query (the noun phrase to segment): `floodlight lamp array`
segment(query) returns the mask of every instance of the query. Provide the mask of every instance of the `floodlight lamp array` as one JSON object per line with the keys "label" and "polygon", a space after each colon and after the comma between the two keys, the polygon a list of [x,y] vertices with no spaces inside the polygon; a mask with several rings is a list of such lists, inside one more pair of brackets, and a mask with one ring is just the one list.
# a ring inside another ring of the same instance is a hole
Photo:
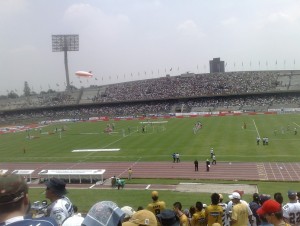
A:
{"label": "floodlight lamp array", "polygon": [[52,35],[52,50],[53,52],[70,51],[79,51],[79,35]]}

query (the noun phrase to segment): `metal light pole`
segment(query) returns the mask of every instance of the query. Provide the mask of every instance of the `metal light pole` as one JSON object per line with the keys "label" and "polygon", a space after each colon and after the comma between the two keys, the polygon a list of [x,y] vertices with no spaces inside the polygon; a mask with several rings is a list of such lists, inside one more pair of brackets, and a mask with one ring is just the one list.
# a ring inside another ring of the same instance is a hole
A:
{"label": "metal light pole", "polygon": [[70,51],[79,51],[79,35],[52,35],[52,51],[55,52],[64,52],[64,60],[66,76],[66,89],[69,90],[70,88],[69,74],[68,65],[68,61],[67,52]]}

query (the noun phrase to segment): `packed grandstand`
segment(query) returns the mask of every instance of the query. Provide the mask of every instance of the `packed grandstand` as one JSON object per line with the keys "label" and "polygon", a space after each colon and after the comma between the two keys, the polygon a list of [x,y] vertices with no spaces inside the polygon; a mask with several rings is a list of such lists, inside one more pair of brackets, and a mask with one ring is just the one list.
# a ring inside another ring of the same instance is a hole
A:
{"label": "packed grandstand", "polygon": [[194,74],[192,73],[169,77],[169,76],[151,79],[127,82],[100,86],[92,86],[88,88],[74,89],[61,92],[24,96],[14,99],[5,98],[0,100],[0,120],[2,124],[35,118],[48,119],[57,119],[65,117],[72,118],[86,118],[98,116],[112,116],[116,117],[125,116],[131,116],[169,114],[189,112],[213,112],[217,111],[236,112],[245,112],[254,111],[258,112],[275,111],[299,111],[300,71],[290,70],[283,71],[260,71],[238,72],[215,73],[209,74]]}

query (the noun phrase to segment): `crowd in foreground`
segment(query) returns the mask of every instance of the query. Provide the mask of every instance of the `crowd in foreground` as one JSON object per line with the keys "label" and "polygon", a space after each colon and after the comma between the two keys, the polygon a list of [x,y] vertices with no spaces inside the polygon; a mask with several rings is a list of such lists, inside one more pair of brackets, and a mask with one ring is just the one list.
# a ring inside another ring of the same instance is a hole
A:
{"label": "crowd in foreground", "polygon": [[180,202],[175,202],[172,209],[166,209],[166,203],[159,199],[158,192],[153,190],[151,194],[152,200],[144,210],[141,206],[136,210],[128,206],[120,208],[116,203],[109,201],[102,201],[93,205],[85,217],[82,216],[76,212],[76,208],[66,196],[67,192],[65,182],[57,178],[52,178],[45,183],[46,188],[45,192],[46,198],[50,200],[50,204],[46,206],[43,216],[37,216],[32,210],[28,193],[28,186],[23,177],[16,175],[2,175],[0,178],[0,225],[19,226],[92,226],[190,226],[249,226],[267,225],[270,226],[293,226],[300,225],[300,204],[298,200],[299,193],[292,191],[288,192],[289,201],[283,206],[283,196],[279,193],[274,193],[274,200],[268,195],[253,194],[253,201],[248,203],[242,199],[243,191],[235,191],[228,197],[230,201],[226,203],[223,202],[223,195],[216,193],[211,194],[211,204],[206,205],[201,202],[197,202],[188,210],[183,210]]}

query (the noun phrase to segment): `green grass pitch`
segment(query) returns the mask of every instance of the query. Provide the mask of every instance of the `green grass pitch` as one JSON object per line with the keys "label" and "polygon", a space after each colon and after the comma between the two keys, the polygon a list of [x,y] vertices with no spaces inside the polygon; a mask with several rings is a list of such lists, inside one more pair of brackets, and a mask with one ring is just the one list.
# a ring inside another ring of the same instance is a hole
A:
{"label": "green grass pitch", "polygon": [[[140,158],[144,161],[170,161],[172,153],[176,152],[180,153],[182,161],[190,161],[196,158],[205,159],[209,156],[210,147],[214,148],[218,161],[270,162],[274,161],[283,162],[296,162],[300,160],[298,149],[300,142],[300,134],[295,135],[294,130],[300,128],[300,115],[294,114],[290,115],[265,115],[227,116],[183,118],[136,120],[129,120],[93,122],[62,123],[43,127],[41,133],[38,129],[34,129],[29,132],[21,132],[0,135],[1,162],[43,162],[112,161],[135,161]],[[72,153],[71,151],[77,149],[112,149],[121,148],[119,152],[86,152]],[[256,136],[269,138],[269,146],[256,145]],[[113,123],[115,127],[114,133],[108,134],[103,132],[108,125]],[[204,125],[195,135],[193,129],[194,125],[198,120]],[[146,133],[142,132],[142,122],[156,122],[167,121],[167,123],[146,124]],[[48,132],[54,132],[56,128],[60,129],[63,125],[67,131],[47,135]],[[246,129],[242,128],[246,122]],[[35,138],[28,139],[28,135]]]}
{"label": "green grass pitch", "polygon": [[[193,161],[197,155],[197,159],[206,159],[210,154],[210,147],[214,148],[218,161],[256,161],[269,162],[273,161],[284,162],[298,162],[300,158],[298,154],[298,149],[300,142],[300,134],[294,135],[294,128],[300,129],[300,115],[272,115],[200,117],[194,118],[148,120],[152,121],[169,121],[164,124],[147,125],[145,134],[141,132],[142,125],[140,120],[66,123],[46,126],[42,128],[42,133],[38,130],[32,130],[29,135],[40,138],[28,139],[28,132],[23,132],[0,135],[0,142],[1,162],[48,162],[107,161],[135,161],[139,158],[143,161],[170,161],[172,152],[180,152],[182,161]],[[92,205],[98,201],[105,200],[115,201],[119,206],[129,205],[135,208],[139,206],[146,206],[150,201],[150,190],[126,190],[71,189],[68,195],[74,204],[78,206],[80,212],[87,212]],[[166,202],[168,208],[172,208],[172,204],[176,201],[181,201],[184,208],[188,208],[198,200],[208,204],[210,194],[204,193],[185,193],[165,191],[160,191],[160,198]],[[252,182],[241,181],[237,183],[246,183],[257,184],[260,193],[271,194],[281,191],[284,196],[289,189],[297,189],[298,183],[252,181]],[[103,148],[120,148],[120,152],[91,152],[71,153],[75,149],[100,149]],[[44,194],[44,189],[30,189],[30,197],[32,201],[45,199]],[[256,136],[269,137],[269,146],[256,145]],[[115,123],[115,132],[110,135],[103,132],[108,123]],[[147,180],[147,183],[163,183],[178,184],[178,180],[158,180]],[[197,134],[193,134],[193,126],[197,121],[201,121],[203,128]],[[59,129],[63,126],[67,128],[65,132],[49,135],[45,133],[55,131],[56,127]],[[245,195],[244,200],[251,201],[251,195]],[[144,183],[137,179],[133,179],[132,183]],[[195,182],[203,183],[206,181],[200,180]],[[244,122],[248,128],[243,129]]]}

